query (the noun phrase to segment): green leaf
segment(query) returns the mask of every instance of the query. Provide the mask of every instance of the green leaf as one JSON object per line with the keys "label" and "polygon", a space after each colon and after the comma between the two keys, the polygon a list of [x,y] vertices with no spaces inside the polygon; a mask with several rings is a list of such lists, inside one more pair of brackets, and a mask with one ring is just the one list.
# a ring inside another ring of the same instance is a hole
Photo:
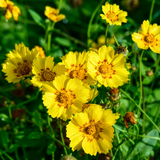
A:
{"label": "green leaf", "polygon": [[[140,158],[143,158],[149,156],[151,152],[153,147],[156,145],[157,141],[157,139],[143,138],[142,141],[143,145],[143,149],[141,150],[139,154],[140,154]],[[157,130],[155,129],[151,131],[145,136],[155,137],[159,137],[159,134]]]}
{"label": "green leaf", "polygon": [[37,131],[33,132],[28,135],[28,139],[40,139],[41,137],[41,133],[39,132],[35,132]]}
{"label": "green leaf", "polygon": [[10,121],[8,116],[6,114],[2,113],[0,113],[0,120],[4,122],[9,122]]}
{"label": "green leaf", "polygon": [[[142,141],[137,144],[128,157],[128,159],[126,160],[132,160],[135,156],[139,155],[141,158],[144,157],[149,156],[151,152],[153,147],[156,145],[157,139],[145,138],[143,138]],[[159,135],[158,131],[155,129],[151,131],[145,136],[152,137],[158,137]]]}
{"label": "green leaf", "polygon": [[62,46],[68,47],[72,45],[71,41],[65,38],[59,37],[55,37],[54,40],[55,42]]}
{"label": "green leaf", "polygon": [[33,120],[35,123],[40,129],[41,131],[42,129],[43,121],[40,113],[36,110],[33,112]]}
{"label": "green leaf", "polygon": [[40,15],[33,10],[31,9],[28,10],[28,11],[35,22],[40,26],[45,29],[45,24],[43,20]]}
{"label": "green leaf", "polygon": [[52,143],[48,145],[47,150],[47,154],[49,155],[54,154],[52,153],[56,151],[56,147],[55,143]]}
{"label": "green leaf", "polygon": [[7,148],[8,146],[9,139],[8,134],[6,130],[2,129],[0,132],[0,142],[4,148]]}
{"label": "green leaf", "polygon": [[155,76],[148,77],[147,75],[143,81],[143,84],[147,85],[151,83],[153,81],[154,77]]}
{"label": "green leaf", "polygon": [[8,151],[10,153],[16,152],[14,151],[17,149],[18,145],[16,144],[11,144]]}

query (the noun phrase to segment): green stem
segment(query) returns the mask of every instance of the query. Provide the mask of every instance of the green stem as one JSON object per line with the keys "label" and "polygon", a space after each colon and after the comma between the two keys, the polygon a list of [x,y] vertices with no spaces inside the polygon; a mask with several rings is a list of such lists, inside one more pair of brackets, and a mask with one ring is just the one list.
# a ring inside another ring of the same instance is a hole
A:
{"label": "green stem", "polygon": [[119,45],[119,44],[115,36],[113,34],[113,37],[117,45],[118,47]]}
{"label": "green stem", "polygon": [[138,124],[135,124],[137,131],[136,136],[137,134],[137,139],[139,134],[139,129],[137,125]]}
{"label": "green stem", "polygon": [[158,69],[160,59],[160,55],[159,53],[158,57],[155,70],[154,78],[151,85],[148,96],[147,101],[152,91],[155,81]]}
{"label": "green stem", "polygon": [[154,8],[155,0],[152,0],[152,3],[150,11],[149,20],[151,24],[153,11]]}
{"label": "green stem", "polygon": [[98,81],[97,81],[94,91],[93,96],[91,102],[93,102],[93,100],[94,100],[97,89],[98,85]]}
{"label": "green stem", "polygon": [[12,122],[12,115],[11,110],[11,106],[8,106],[9,117],[11,120]]}
{"label": "green stem", "polygon": [[0,154],[1,159],[4,160],[5,160],[3,156]]}
{"label": "green stem", "polygon": [[17,149],[16,147],[15,152],[16,160],[20,160],[20,158],[19,158]]}
{"label": "green stem", "polygon": [[109,24],[107,24],[105,35],[105,45],[107,45],[107,36],[108,32]]}
{"label": "green stem", "polygon": [[[141,73],[142,63],[142,59],[144,51],[143,49],[140,57],[139,60],[139,71],[140,85],[140,95],[139,102],[139,106],[141,106],[142,94],[142,78]],[[140,116],[140,112],[139,109],[137,115],[138,113],[138,118]]]}
{"label": "green stem", "polygon": [[3,155],[4,154],[9,160],[13,160],[5,151],[1,151]]}
{"label": "green stem", "polygon": [[53,22],[51,26],[49,24],[48,28],[49,26],[48,33],[49,31],[48,35],[48,41],[47,45],[48,43],[47,48],[48,53],[49,52],[51,48],[51,43],[52,33],[54,32],[50,32],[51,29],[53,31],[54,30],[55,22]]}
{"label": "green stem", "polygon": [[[120,143],[120,141],[119,136],[117,130],[115,130],[116,135],[118,143],[119,145]],[[121,153],[122,151],[122,149],[120,145],[119,146]],[[117,148],[117,147],[116,146],[116,148]]]}
{"label": "green stem", "polygon": [[97,12],[102,5],[106,0],[102,0],[101,2],[94,11],[91,17],[88,25],[87,34],[87,47],[88,49],[90,45],[89,42],[90,36],[91,26],[94,18]]}
{"label": "green stem", "polygon": [[25,160],[28,160],[26,152],[24,147],[22,147],[23,153]]}
{"label": "green stem", "polygon": [[63,0],[60,0],[60,1],[58,5],[58,10],[60,10],[61,4]]}
{"label": "green stem", "polygon": [[[143,96],[143,107],[144,113],[146,111],[145,108],[145,100],[144,87],[142,83]],[[145,133],[145,115],[143,113],[143,133]]]}
{"label": "green stem", "polygon": [[[59,119],[58,120],[60,131],[60,133],[63,145],[65,146],[64,138],[63,137],[62,127]],[[68,155],[66,147],[62,147],[64,148],[65,155]]]}
{"label": "green stem", "polygon": [[142,108],[129,96],[126,92],[121,89],[119,90],[132,101],[135,105],[146,117],[154,126],[158,131],[160,134],[160,129],[158,127],[152,120],[143,110],[144,109],[140,109]]}
{"label": "green stem", "polygon": [[75,43],[79,44],[84,47],[86,48],[87,47],[86,44],[78,39],[76,39],[76,38],[69,35],[65,33],[58,29],[54,29],[54,33],[55,32],[64,37],[70,40],[75,42]]}
{"label": "green stem", "polygon": [[159,113],[160,109],[160,105],[159,105],[155,118],[154,122],[156,123]]}

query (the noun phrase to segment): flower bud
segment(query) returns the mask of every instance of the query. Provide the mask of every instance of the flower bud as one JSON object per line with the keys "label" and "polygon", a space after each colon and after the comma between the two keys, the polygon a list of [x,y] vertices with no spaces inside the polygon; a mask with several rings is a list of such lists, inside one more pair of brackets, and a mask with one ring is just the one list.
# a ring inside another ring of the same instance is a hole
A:
{"label": "flower bud", "polygon": [[128,52],[128,48],[127,50],[126,46],[124,47],[120,44],[116,49],[116,51],[115,49],[116,54],[124,54],[124,56],[127,56]]}
{"label": "flower bud", "polygon": [[131,67],[132,71],[136,71],[137,70],[136,66],[133,66]]}
{"label": "flower bud", "polygon": [[147,76],[151,77],[153,75],[153,71],[149,70],[147,72]]}
{"label": "flower bud", "polygon": [[76,158],[70,155],[65,155],[67,156],[63,156],[60,160],[78,160]]}

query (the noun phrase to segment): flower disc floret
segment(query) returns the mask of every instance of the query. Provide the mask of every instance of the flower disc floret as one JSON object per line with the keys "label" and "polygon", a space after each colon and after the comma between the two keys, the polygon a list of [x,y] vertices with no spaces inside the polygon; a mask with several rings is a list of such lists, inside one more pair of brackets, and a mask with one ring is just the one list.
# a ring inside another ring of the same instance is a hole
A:
{"label": "flower disc floret", "polygon": [[70,146],[74,152],[74,150],[79,150],[83,147],[84,152],[91,155],[96,155],[98,151],[98,153],[102,153],[107,154],[112,147],[112,139],[114,136],[114,130],[112,126],[117,121],[115,120],[119,118],[119,114],[113,114],[111,110],[110,109],[104,110],[101,106],[97,105],[90,105],[89,107],[85,109],[83,113],[76,113],[71,119],[71,120],[67,126],[67,136],[70,140]]}
{"label": "flower disc floret", "polygon": [[90,51],[89,54],[88,62],[87,64],[88,72],[91,76],[94,79],[106,87],[116,88],[124,83],[127,83],[129,79],[128,80],[129,73],[125,67],[125,64],[126,60],[123,54],[114,54],[115,52],[112,47],[101,46],[97,52],[93,51]]}
{"label": "flower disc floret", "polygon": [[63,119],[64,120],[71,118],[71,116],[77,112],[80,112],[82,109],[83,103],[87,103],[90,95],[90,89],[86,88],[80,80],[76,78],[74,79],[70,79],[66,77],[68,76],[63,75],[55,77],[55,78],[51,87],[51,85],[44,84],[43,87],[44,94],[43,97],[43,101],[44,105],[48,108],[48,112],[54,119],[55,117],[59,118],[59,117]]}
{"label": "flower disc floret", "polygon": [[115,5],[112,5],[107,2],[106,2],[104,6],[102,4],[102,10],[104,14],[100,14],[100,17],[101,15],[102,19],[104,19],[111,25],[121,25],[122,22],[126,23],[127,21],[127,19],[125,17],[127,16],[127,12],[120,10],[118,5],[114,4]]}
{"label": "flower disc floret", "polygon": [[137,42],[138,47],[142,49],[146,49],[150,48],[153,52],[158,53],[160,53],[160,26],[159,26],[156,24],[151,25],[148,20],[144,21],[143,20],[143,24],[141,26],[142,31],[139,30],[138,33],[133,33],[132,35],[132,39],[136,44]]}

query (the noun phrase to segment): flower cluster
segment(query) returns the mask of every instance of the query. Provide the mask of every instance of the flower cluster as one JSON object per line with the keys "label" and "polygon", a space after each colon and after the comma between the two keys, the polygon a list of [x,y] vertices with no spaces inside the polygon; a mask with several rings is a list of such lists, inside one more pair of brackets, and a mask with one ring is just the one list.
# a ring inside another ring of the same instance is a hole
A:
{"label": "flower cluster", "polygon": [[[103,108],[100,104],[104,104],[101,102],[112,101],[113,105],[117,105],[121,97],[120,90],[117,88],[129,82],[129,70],[131,66],[126,59],[128,52],[127,48],[119,44],[116,50],[111,46],[105,45],[105,37],[103,37],[103,42],[95,48],[91,48],[87,51],[85,50],[81,52],[73,51],[69,51],[68,53],[61,57],[61,62],[56,64],[54,61],[54,57],[50,56],[46,56],[42,48],[37,46],[31,50],[22,43],[15,45],[15,50],[9,52],[6,56],[7,58],[2,65],[2,71],[5,73],[6,79],[9,83],[18,83],[22,80],[25,80],[29,83],[39,88],[39,91],[42,91],[42,98],[44,106],[48,109],[48,114],[53,118],[59,118],[65,121],[69,120],[67,127],[67,136],[70,140],[70,146],[73,151],[83,149],[87,154],[94,155],[101,153],[107,154],[111,149],[114,136],[114,130],[113,126],[120,115],[117,111],[110,107]],[[146,49],[151,48],[151,50],[157,53],[160,53],[160,27],[156,24],[151,25],[147,19],[141,26],[142,30],[137,33],[133,33],[132,36],[133,41],[136,42],[139,48]],[[120,10],[117,4],[112,5],[107,2],[102,7],[103,14],[101,14],[102,19],[105,19],[109,25],[120,25],[127,22],[126,15],[127,17],[127,12]],[[20,10],[11,1],[7,0],[6,1],[2,0],[0,3],[0,7],[6,8],[6,19],[12,18],[12,14],[17,21],[20,14]],[[45,14],[52,22],[52,28],[55,23],[64,19],[66,15],[59,14],[60,10],[46,6],[45,10]],[[124,117],[124,122],[127,129],[129,127],[129,123],[136,124],[135,118],[133,112],[128,112]],[[104,97],[102,101],[93,103],[98,94],[98,90],[101,91],[105,90],[99,96]],[[109,99],[102,94],[108,90]],[[51,41],[51,36],[47,41]]]}
{"label": "flower cluster", "polygon": [[15,6],[13,2],[8,0],[1,0],[0,3],[0,7],[4,9],[5,11],[5,18],[8,20],[13,17],[11,16],[13,15],[15,21],[19,20],[18,19],[18,16],[22,14],[21,13],[20,9],[16,6]]}

